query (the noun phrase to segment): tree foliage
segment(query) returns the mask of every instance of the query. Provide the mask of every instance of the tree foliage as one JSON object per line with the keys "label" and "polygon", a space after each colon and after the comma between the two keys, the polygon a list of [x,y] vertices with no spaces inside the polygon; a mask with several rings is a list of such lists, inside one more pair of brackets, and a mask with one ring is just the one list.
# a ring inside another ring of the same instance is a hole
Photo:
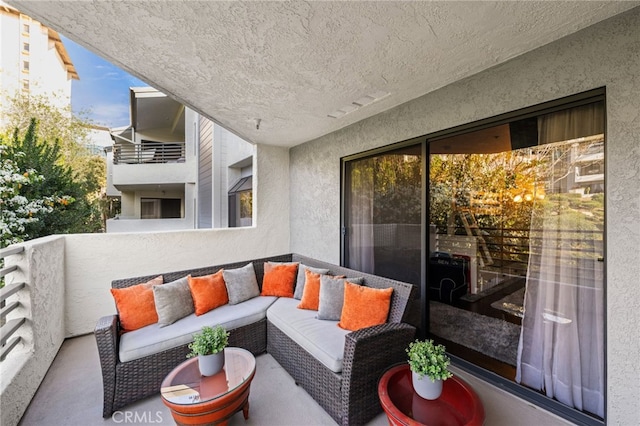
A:
{"label": "tree foliage", "polygon": [[30,224],[38,221],[40,215],[52,212],[54,197],[45,197],[29,199],[22,194],[26,188],[44,180],[44,176],[31,169],[22,172],[13,160],[6,155],[7,147],[0,142],[0,248],[29,239],[26,227]]}
{"label": "tree foliage", "polygon": [[422,169],[420,155],[402,152],[395,152],[356,161],[351,167],[349,176],[351,204],[359,207],[351,213],[359,212],[362,217],[352,217],[353,224],[364,223],[387,224],[391,223],[414,224],[419,224],[421,219],[421,183]]}
{"label": "tree foliage", "polygon": [[[490,154],[441,154],[430,156],[430,222],[436,225],[442,233],[468,234],[480,232],[489,245],[489,249],[505,259],[526,262],[529,242],[530,232],[554,228],[563,233],[565,239],[575,241],[600,239],[604,215],[603,194],[584,195],[570,192],[573,188],[567,188],[567,177],[574,173],[577,167],[575,152],[590,152],[604,149],[601,144],[585,141],[582,147],[576,148],[577,142],[567,142],[543,145],[535,148]],[[466,211],[477,223],[481,230],[475,230],[462,221]],[[546,219],[533,221],[531,218]]]}
{"label": "tree foliage", "polygon": [[[23,222],[23,235],[19,238],[26,239],[37,238],[45,235],[84,232],[94,232],[100,226],[101,218],[91,199],[93,186],[76,179],[71,167],[63,164],[60,145],[57,140],[53,142],[41,141],[37,135],[37,121],[33,118],[23,137],[17,128],[10,142],[4,152],[4,161],[11,166],[16,173],[24,176],[35,175],[42,177],[32,179],[28,185],[18,183],[14,188],[17,196],[29,202],[44,200],[49,209],[30,211],[29,217],[35,219]],[[2,216],[9,217],[9,205]]]}
{"label": "tree foliage", "polygon": [[47,96],[18,94],[10,98],[2,113],[2,117],[6,126],[3,130],[8,151],[16,155],[22,151],[25,155],[15,160],[23,168],[33,168],[46,179],[30,188],[33,194],[40,193],[55,197],[55,193],[67,194],[74,202],[57,211],[46,220],[35,222],[28,229],[30,238],[57,233],[103,232],[105,215],[102,211],[106,208],[104,190],[106,186],[106,164],[103,157],[91,153],[86,147],[89,141],[90,122],[82,115],[73,115],[70,106],[60,107],[56,105],[66,104],[55,93]]}
{"label": "tree foliage", "polygon": [[51,143],[58,142],[61,156],[60,162],[70,167],[76,174],[80,171],[89,154],[86,146],[89,141],[89,129],[90,121],[83,117],[84,112],[77,116],[72,113],[70,105],[63,107],[56,106],[65,103],[59,94],[38,95],[19,93],[13,96],[9,96],[7,105],[2,113],[7,133],[11,133],[16,129],[22,134],[26,132],[30,126],[31,121],[35,118],[38,123],[35,135],[41,140]]}

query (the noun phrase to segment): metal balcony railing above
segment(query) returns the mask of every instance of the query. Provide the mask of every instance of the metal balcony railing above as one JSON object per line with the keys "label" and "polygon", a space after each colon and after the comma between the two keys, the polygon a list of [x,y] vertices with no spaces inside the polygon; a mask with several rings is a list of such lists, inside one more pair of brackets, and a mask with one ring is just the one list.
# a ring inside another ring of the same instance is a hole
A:
{"label": "metal balcony railing above", "polygon": [[[9,297],[21,290],[27,285],[23,282],[18,283],[14,283],[4,286],[0,290],[0,322],[1,326],[0,331],[0,361],[3,361],[9,353],[22,339],[20,336],[12,337],[13,335],[26,321],[25,317],[16,318],[6,321],[7,315],[21,305],[19,301],[13,301],[7,304],[6,302]],[[20,246],[16,247],[11,247],[0,250],[0,260],[12,255],[19,254],[24,251],[24,247]],[[4,267],[0,269],[0,280],[8,274],[17,270],[17,266]]]}
{"label": "metal balcony railing above", "polygon": [[155,164],[178,163],[184,163],[185,159],[185,142],[159,143],[155,143],[139,144],[115,144],[113,147],[113,160],[114,164]]}

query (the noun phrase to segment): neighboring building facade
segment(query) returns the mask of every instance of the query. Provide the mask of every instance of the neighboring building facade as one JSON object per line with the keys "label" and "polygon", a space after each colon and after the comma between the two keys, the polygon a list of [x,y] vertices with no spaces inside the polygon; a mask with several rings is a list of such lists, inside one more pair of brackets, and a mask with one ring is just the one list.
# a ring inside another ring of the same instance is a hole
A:
{"label": "neighboring building facade", "polygon": [[[229,220],[229,189],[244,178],[240,191],[245,205],[250,207],[250,196],[247,202],[247,193],[250,189],[253,159],[253,146],[153,88],[130,88],[131,106],[131,125],[125,128],[112,129],[113,149],[107,152],[107,196],[121,196],[121,215],[107,221],[107,232],[137,232],[234,226],[251,225],[251,208],[247,220]],[[232,208],[233,212],[242,210],[246,217],[247,209]]]}
{"label": "neighboring building facade", "polygon": [[253,194],[252,187],[254,146],[200,115],[196,113],[198,141],[198,209],[197,228],[217,228],[247,226],[252,226],[252,206]]}
{"label": "neighboring building facade", "polygon": [[[62,107],[68,107],[70,103],[72,79],[80,79],[60,37],[57,32],[0,1],[0,111],[4,108],[8,99],[20,93],[36,95],[47,95],[54,106]],[[0,114],[0,126],[4,125],[4,117]]]}

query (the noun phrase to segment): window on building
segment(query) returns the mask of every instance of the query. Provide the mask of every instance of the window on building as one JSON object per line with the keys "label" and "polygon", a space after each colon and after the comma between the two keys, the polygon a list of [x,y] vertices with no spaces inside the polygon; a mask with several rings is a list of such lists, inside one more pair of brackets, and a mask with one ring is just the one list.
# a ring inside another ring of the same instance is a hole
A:
{"label": "window on building", "polygon": [[[525,395],[543,394],[575,418],[598,420],[604,418],[604,218],[605,116],[603,95],[599,92],[570,99],[571,104],[556,102],[463,130],[425,136],[418,145],[344,159],[343,259],[346,266],[410,282],[427,291],[420,300],[425,329],[420,332],[446,345],[448,353],[485,371],[488,380],[509,382]],[[421,204],[422,181],[426,181],[426,204]],[[426,242],[422,248],[416,240],[423,235]],[[421,180],[418,170],[428,170]],[[422,148],[429,156],[420,158]]]}
{"label": "window on building", "polygon": [[23,33],[28,34],[30,33],[30,25],[26,23],[24,23],[22,29],[23,27]]}
{"label": "window on building", "polygon": [[29,52],[30,50],[30,43],[26,42],[23,42],[23,52]]}
{"label": "window on building", "polygon": [[252,176],[247,176],[240,179],[234,183],[228,192],[228,197],[229,227],[238,227],[251,226],[252,224],[253,203],[252,190]]}
{"label": "window on building", "polygon": [[182,201],[181,199],[161,198],[141,198],[141,219],[157,219],[180,218],[182,217],[182,213],[181,209]]}
{"label": "window on building", "polygon": [[23,61],[23,71],[29,71],[30,67],[30,65],[29,61]]}
{"label": "window on building", "polygon": [[25,79],[23,80],[22,81],[22,89],[26,91],[29,91],[30,87],[30,83],[29,80]]}

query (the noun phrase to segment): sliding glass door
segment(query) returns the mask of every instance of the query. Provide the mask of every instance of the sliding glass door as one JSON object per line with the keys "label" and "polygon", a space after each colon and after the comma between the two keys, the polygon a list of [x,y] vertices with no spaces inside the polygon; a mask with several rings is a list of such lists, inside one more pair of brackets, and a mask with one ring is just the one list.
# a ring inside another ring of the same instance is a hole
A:
{"label": "sliding glass door", "polygon": [[426,290],[419,308],[425,327],[419,331],[446,345],[448,353],[519,385],[528,392],[537,391],[591,419],[604,419],[604,320],[604,275],[605,119],[604,96],[602,92],[581,97],[563,105],[559,102],[475,127],[434,137],[425,136],[418,144],[348,158],[343,161],[343,263],[351,268],[408,282]]}
{"label": "sliding glass door", "polygon": [[428,283],[430,299],[430,333],[444,342],[452,353],[547,395],[571,407],[604,417],[604,301],[603,288],[604,178],[604,102],[596,102],[429,142],[429,181],[431,240],[435,251],[430,253]]}

